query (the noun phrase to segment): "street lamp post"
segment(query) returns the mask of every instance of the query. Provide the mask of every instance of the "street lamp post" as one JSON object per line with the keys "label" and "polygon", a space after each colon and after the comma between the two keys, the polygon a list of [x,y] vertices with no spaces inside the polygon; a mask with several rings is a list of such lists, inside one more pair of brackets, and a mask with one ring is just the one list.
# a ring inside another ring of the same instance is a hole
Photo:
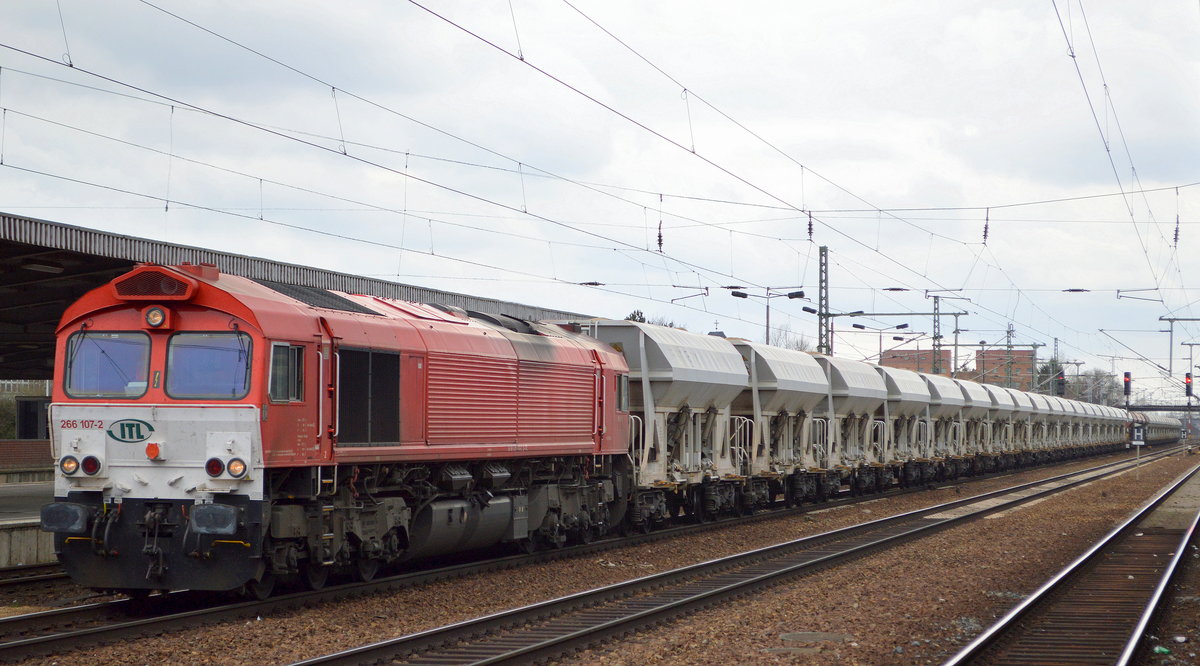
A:
{"label": "street lamp post", "polygon": [[[882,365],[883,343],[883,332],[891,330],[903,330],[909,327],[909,323],[904,323],[893,326],[883,327],[872,327],[857,323],[851,323],[852,328],[863,330],[870,330],[878,333],[879,341],[878,362]],[[892,340],[904,340],[899,336],[894,336]]]}
{"label": "street lamp post", "polygon": [[[760,296],[741,291],[732,291],[731,295],[736,298],[747,299],[751,297],[760,298],[764,299],[766,307],[765,334],[765,344],[770,345],[770,314],[771,308],[770,301],[772,298],[783,297],[790,299],[801,299],[805,297],[804,291],[796,291],[784,292],[772,294],[772,290],[798,289],[798,287],[765,287],[765,296]],[[804,308],[806,312],[810,308]]]}

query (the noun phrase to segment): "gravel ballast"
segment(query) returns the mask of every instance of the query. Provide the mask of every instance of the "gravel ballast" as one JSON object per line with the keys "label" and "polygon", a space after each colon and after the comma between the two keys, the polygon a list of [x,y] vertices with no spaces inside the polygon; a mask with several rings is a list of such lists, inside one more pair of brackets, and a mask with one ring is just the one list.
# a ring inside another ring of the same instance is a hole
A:
{"label": "gravel ballast", "polygon": [[[712,664],[749,661],[824,664],[935,664],[943,662],[1026,595],[1034,590],[1180,474],[1191,461],[1177,456],[1113,478],[1103,480],[973,522],[790,584],[735,604],[698,613],[685,620],[629,640],[616,651],[605,649],[581,655],[584,662],[614,664],[659,663]],[[796,632],[819,631],[837,635],[835,640],[811,641]]]}
{"label": "gravel ballast", "polygon": [[[1098,481],[1068,493],[931,537],[758,594],[754,598],[712,609],[622,642],[618,649],[595,649],[570,661],[617,663],[710,663],[778,661],[804,663],[929,663],[945,656],[1049,576],[1182,471],[1192,459],[1175,456],[1113,479]],[[1094,465],[1097,461],[1081,461],[1055,468],[813,512],[796,517],[735,526],[671,540],[433,584],[399,592],[154,637],[42,659],[37,663],[152,664],[167,661],[192,664],[286,663],[681,566],[1062,473],[1069,469]],[[833,640],[802,635],[810,630],[838,634]]]}

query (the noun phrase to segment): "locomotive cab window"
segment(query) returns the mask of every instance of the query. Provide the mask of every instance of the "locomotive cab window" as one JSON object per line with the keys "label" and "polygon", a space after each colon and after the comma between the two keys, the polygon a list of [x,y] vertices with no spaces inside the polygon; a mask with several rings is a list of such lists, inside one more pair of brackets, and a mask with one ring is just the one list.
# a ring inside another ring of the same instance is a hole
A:
{"label": "locomotive cab window", "polygon": [[68,395],[75,398],[103,397],[108,398],[138,398],[146,393],[151,340],[147,334],[140,332],[93,332],[84,330],[72,335],[67,342],[65,373],[65,390]]}
{"label": "locomotive cab window", "polygon": [[211,332],[207,333],[178,333],[171,336],[168,345],[166,384],[167,396],[178,399],[214,399],[233,400],[245,397],[249,391],[252,341],[249,335],[242,333]]}
{"label": "locomotive cab window", "polygon": [[275,342],[272,346],[269,389],[270,399],[274,402],[298,402],[304,400],[304,388],[303,384],[304,368],[304,347]]}

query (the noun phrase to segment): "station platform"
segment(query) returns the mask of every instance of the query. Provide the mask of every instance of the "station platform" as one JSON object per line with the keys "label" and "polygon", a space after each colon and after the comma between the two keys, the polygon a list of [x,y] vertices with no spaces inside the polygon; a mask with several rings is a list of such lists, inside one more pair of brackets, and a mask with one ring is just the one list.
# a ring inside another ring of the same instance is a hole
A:
{"label": "station platform", "polygon": [[52,480],[53,468],[53,459],[49,440],[0,440],[0,484],[21,483]]}
{"label": "station platform", "polygon": [[1200,509],[1200,473],[1190,479],[1178,490],[1158,507],[1141,525],[1145,528],[1160,528],[1172,530],[1186,530]]}
{"label": "station platform", "polygon": [[29,482],[25,483],[0,483],[0,568],[51,563],[56,561],[54,554],[53,535],[40,530],[40,507],[53,499],[53,486],[52,482]]}

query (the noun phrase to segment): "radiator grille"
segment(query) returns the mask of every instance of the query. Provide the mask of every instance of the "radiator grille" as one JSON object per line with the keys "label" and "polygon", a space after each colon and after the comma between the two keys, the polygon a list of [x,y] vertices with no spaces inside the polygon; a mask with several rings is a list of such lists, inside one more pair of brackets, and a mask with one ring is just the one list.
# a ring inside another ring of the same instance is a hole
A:
{"label": "radiator grille", "polygon": [[114,282],[115,292],[119,298],[129,299],[182,300],[189,298],[192,286],[188,283],[162,271],[150,270],[136,273],[126,278]]}

